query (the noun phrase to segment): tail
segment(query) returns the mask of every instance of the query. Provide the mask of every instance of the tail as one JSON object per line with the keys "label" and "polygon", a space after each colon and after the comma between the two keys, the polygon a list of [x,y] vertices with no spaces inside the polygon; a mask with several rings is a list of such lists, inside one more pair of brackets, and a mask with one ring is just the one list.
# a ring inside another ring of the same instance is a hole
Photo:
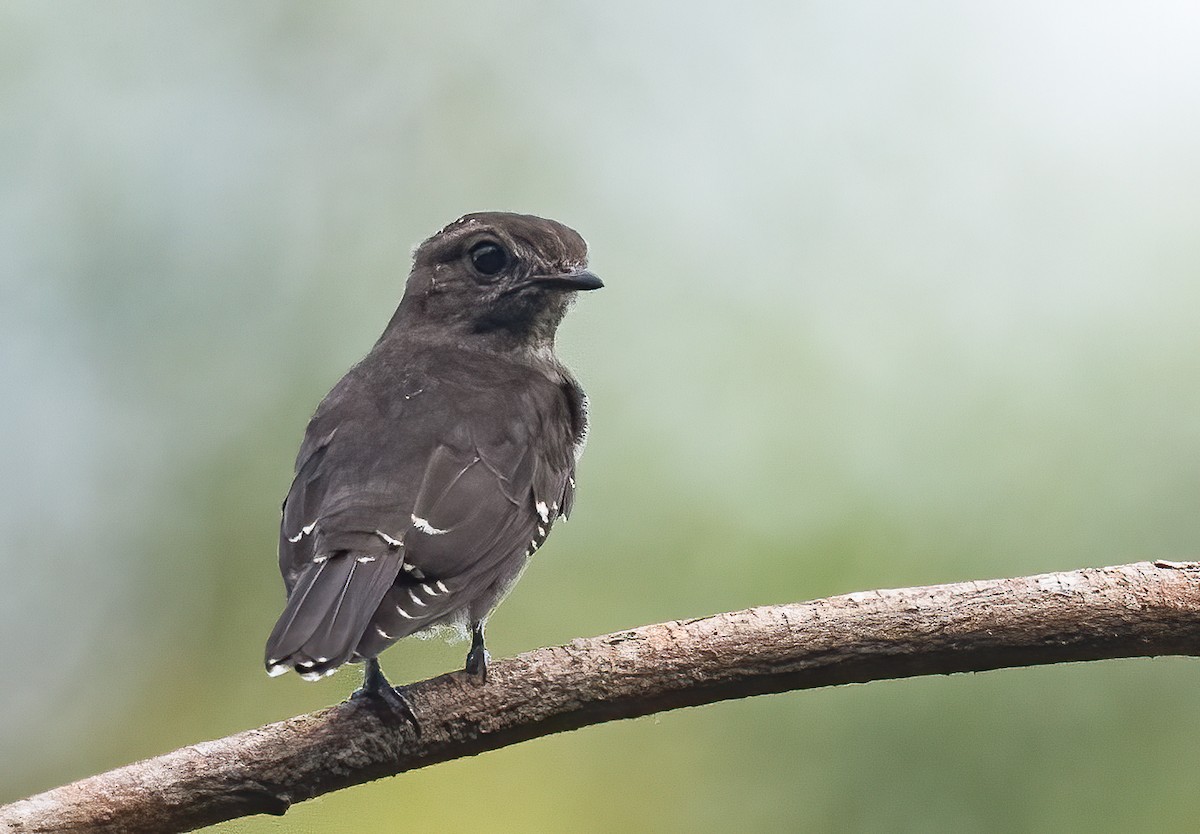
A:
{"label": "tail", "polygon": [[342,551],[323,560],[309,564],[301,574],[293,587],[284,610],[267,641],[265,662],[269,675],[276,676],[293,667],[305,680],[315,680],[331,674],[351,658],[372,617],[400,570],[401,558],[395,551],[366,555]]}

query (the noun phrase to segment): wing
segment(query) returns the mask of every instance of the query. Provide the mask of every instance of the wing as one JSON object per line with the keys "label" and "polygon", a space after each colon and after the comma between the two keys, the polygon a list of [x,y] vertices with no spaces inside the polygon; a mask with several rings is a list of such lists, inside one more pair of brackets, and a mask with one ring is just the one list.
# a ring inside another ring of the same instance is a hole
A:
{"label": "wing", "polygon": [[[382,602],[356,652],[363,657],[375,656],[395,640],[434,625],[464,626],[484,620],[515,582],[534,551],[544,542],[555,520],[561,515],[572,478],[574,460],[557,444],[539,444],[516,422],[489,436],[469,428],[454,442],[440,442],[429,460],[404,538],[404,568]],[[553,446],[559,454],[546,453]]]}
{"label": "wing", "polygon": [[311,422],[297,462],[297,473],[282,510],[280,565],[289,594],[288,603],[267,643],[267,667],[276,674],[292,666],[308,678],[330,673],[347,660],[373,656],[395,640],[434,624],[482,619],[500,599],[569,502],[573,481],[571,406],[562,389],[543,377],[510,379],[486,392],[442,378],[405,379],[406,396],[372,397],[363,389],[364,378],[350,374],[328,397]]}
{"label": "wing", "polygon": [[[385,412],[365,388],[363,376],[354,369],[330,392],[311,420],[297,460],[297,472],[282,508],[279,548],[280,569],[289,595],[285,608],[268,639],[265,658],[268,671],[276,675],[292,667],[309,679],[329,674],[350,658],[375,609],[403,567],[401,539],[388,537],[383,531],[400,528],[406,496],[404,485],[419,479],[424,451],[419,430],[411,437],[394,430],[405,423],[402,406]],[[400,395],[406,390],[402,379]]]}

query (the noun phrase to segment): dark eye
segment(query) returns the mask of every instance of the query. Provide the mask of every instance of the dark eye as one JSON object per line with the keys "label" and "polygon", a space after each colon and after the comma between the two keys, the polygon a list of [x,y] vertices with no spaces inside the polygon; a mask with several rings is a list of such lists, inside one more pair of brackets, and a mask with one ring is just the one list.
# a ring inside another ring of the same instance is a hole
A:
{"label": "dark eye", "polygon": [[469,256],[472,264],[476,271],[482,275],[489,277],[496,276],[508,266],[509,256],[503,248],[494,242],[486,241],[475,244],[469,251]]}

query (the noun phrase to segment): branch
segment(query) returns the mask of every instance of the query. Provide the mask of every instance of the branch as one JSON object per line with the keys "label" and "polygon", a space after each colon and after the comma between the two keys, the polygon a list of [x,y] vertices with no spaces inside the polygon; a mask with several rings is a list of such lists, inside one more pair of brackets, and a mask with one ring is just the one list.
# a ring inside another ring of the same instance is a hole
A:
{"label": "branch", "polygon": [[422,721],[422,737],[392,713],[368,703],[345,703],[214,741],[201,743],[82,780],[0,808],[0,832],[177,832],[251,814],[283,814],[292,804],[367,781],[592,724],[753,695],[881,679],[1121,657],[1200,654],[1200,563],[1144,563],[1009,579],[857,593],[804,603],[770,606],[648,626],[534,651],[492,664],[487,685],[474,685],[457,672],[414,684],[405,691]]}

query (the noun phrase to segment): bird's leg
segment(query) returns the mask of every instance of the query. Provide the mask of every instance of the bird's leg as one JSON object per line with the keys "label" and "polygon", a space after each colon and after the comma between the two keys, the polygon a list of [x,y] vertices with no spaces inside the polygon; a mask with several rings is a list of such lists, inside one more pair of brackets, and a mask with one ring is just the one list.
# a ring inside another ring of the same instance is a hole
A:
{"label": "bird's leg", "polygon": [[382,670],[377,658],[368,658],[364,664],[364,679],[362,687],[354,692],[351,697],[377,696],[382,698],[381,691],[387,688],[391,688]]}
{"label": "bird's leg", "polygon": [[466,659],[465,671],[470,676],[476,679],[478,683],[485,683],[487,678],[487,668],[490,656],[485,646],[484,629],[484,622],[480,621],[473,624],[472,629],[472,644]]}
{"label": "bird's leg", "polygon": [[350,699],[357,700],[368,698],[380,700],[412,725],[418,738],[421,734],[421,727],[411,703],[400,688],[391,686],[383,673],[377,658],[368,658],[364,665],[364,679],[362,687],[351,694]]}

